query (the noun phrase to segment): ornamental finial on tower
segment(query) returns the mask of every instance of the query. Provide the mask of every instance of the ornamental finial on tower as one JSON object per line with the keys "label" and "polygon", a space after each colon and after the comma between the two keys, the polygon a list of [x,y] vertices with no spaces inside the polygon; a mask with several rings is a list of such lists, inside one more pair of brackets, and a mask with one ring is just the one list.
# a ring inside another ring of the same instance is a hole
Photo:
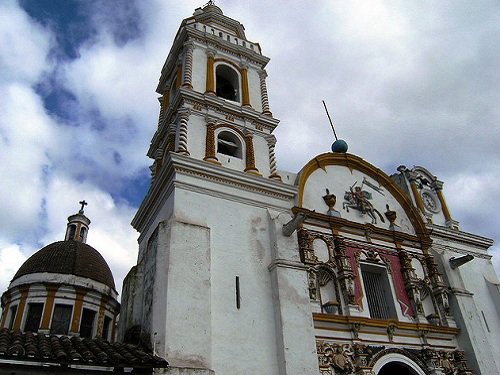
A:
{"label": "ornamental finial on tower", "polygon": [[78,213],[83,215],[84,213],[84,206],[88,205],[88,203],[84,200],[80,201],[79,204],[81,204],[81,208]]}

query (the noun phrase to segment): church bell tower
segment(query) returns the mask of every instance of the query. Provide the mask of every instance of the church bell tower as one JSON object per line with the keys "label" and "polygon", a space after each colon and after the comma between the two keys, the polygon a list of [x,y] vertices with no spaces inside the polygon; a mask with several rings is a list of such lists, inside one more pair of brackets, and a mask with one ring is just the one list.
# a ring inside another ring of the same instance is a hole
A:
{"label": "church bell tower", "polygon": [[193,16],[184,20],[174,40],[173,46],[162,69],[157,91],[160,95],[160,112],[157,131],[153,138],[147,155],[154,160],[152,168],[153,179],[158,175],[169,151],[251,174],[278,180],[274,150],[275,139],[272,133],[279,121],[272,117],[267,94],[265,66],[270,59],[262,55],[260,45],[247,39],[243,25],[224,15],[220,8],[210,2],[205,7],[196,9]]}
{"label": "church bell tower", "polygon": [[[267,93],[265,68],[270,59],[263,55],[259,44],[248,39],[242,24],[224,15],[220,8],[210,2],[182,22],[162,70],[157,91],[161,95],[158,127],[152,139],[147,155],[153,159],[151,187],[131,224],[140,232],[138,261],[124,280],[120,325],[121,339],[146,343],[159,355],[167,358],[171,366],[190,374],[277,373],[287,374],[316,373],[318,368],[312,323],[305,272],[300,262],[296,233],[276,240],[276,234],[289,219],[298,188],[278,175],[274,151],[275,143],[273,132],[279,122],[271,113]],[[279,261],[286,258],[294,261]]]}

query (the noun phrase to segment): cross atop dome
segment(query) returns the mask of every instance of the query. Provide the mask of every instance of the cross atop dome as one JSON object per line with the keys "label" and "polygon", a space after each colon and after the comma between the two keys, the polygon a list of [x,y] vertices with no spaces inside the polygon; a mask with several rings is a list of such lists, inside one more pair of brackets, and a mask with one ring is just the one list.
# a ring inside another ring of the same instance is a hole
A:
{"label": "cross atop dome", "polygon": [[88,205],[88,203],[84,200],[80,201],[79,204],[81,204],[81,208],[78,213],[83,215],[84,213],[84,206]]}

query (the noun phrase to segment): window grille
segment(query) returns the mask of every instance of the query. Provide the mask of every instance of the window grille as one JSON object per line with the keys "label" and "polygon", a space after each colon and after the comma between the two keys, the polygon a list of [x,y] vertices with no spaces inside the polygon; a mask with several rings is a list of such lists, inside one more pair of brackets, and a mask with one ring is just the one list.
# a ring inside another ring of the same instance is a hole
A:
{"label": "window grille", "polygon": [[369,310],[371,317],[377,319],[389,319],[397,317],[393,306],[393,300],[391,294],[390,286],[387,278],[387,274],[378,270],[362,269],[363,282]]}
{"label": "window grille", "polygon": [[25,332],[38,332],[40,325],[43,309],[44,303],[28,303],[28,311],[25,326]]}
{"label": "window grille", "polygon": [[51,333],[56,334],[64,334],[64,335],[68,334],[69,327],[72,313],[72,306],[68,305],[56,304],[54,309],[51,326]]}

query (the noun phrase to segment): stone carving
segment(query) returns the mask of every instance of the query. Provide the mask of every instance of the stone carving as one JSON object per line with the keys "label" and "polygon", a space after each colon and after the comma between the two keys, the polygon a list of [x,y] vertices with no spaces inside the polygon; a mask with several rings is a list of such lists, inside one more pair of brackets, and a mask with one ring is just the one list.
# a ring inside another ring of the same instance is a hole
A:
{"label": "stone carving", "polygon": [[365,180],[361,186],[354,186],[357,184],[357,180],[353,185],[349,187],[349,191],[346,191],[344,197],[343,207],[348,213],[350,208],[357,210],[363,215],[367,214],[371,219],[372,224],[377,224],[377,218],[375,214],[377,214],[381,222],[385,222],[383,217],[378,210],[374,208],[373,204],[369,200],[372,198],[371,193],[361,189],[365,183]]}
{"label": "stone carving", "polygon": [[336,217],[341,217],[341,216],[340,212],[334,209],[334,207],[336,203],[336,197],[334,194],[330,194],[329,190],[330,189],[326,188],[326,193],[327,194],[322,197],[326,204],[329,208],[326,215]]}
{"label": "stone carving", "polygon": [[311,300],[317,300],[317,287],[316,274],[314,270],[315,269],[309,269],[308,272],[308,283],[309,295]]}
{"label": "stone carving", "polygon": [[387,328],[387,334],[390,342],[392,342],[393,341],[396,328],[397,327],[393,324],[389,324]]}
{"label": "stone carving", "polygon": [[396,211],[390,210],[390,208],[388,204],[386,204],[386,208],[387,210],[384,214],[388,220],[390,224],[389,227],[390,230],[399,231],[401,230],[400,226],[396,225],[395,222],[397,218],[397,214]]}
{"label": "stone carving", "polygon": [[353,322],[355,323],[351,323],[351,331],[353,335],[353,338],[357,340],[358,338],[359,340],[359,335],[361,324],[358,322]]}
{"label": "stone carving", "polygon": [[352,359],[354,354],[351,348],[351,345],[343,344],[345,345],[329,343],[324,341],[317,341],[317,349],[320,369],[322,374],[349,374],[353,372],[354,368],[353,360]]}
{"label": "stone carving", "polygon": [[335,247],[334,248],[335,259],[338,271],[337,275],[339,284],[346,304],[356,304],[355,298],[354,281],[354,274],[349,260],[346,254],[344,240],[340,237],[335,237],[334,240]]}

